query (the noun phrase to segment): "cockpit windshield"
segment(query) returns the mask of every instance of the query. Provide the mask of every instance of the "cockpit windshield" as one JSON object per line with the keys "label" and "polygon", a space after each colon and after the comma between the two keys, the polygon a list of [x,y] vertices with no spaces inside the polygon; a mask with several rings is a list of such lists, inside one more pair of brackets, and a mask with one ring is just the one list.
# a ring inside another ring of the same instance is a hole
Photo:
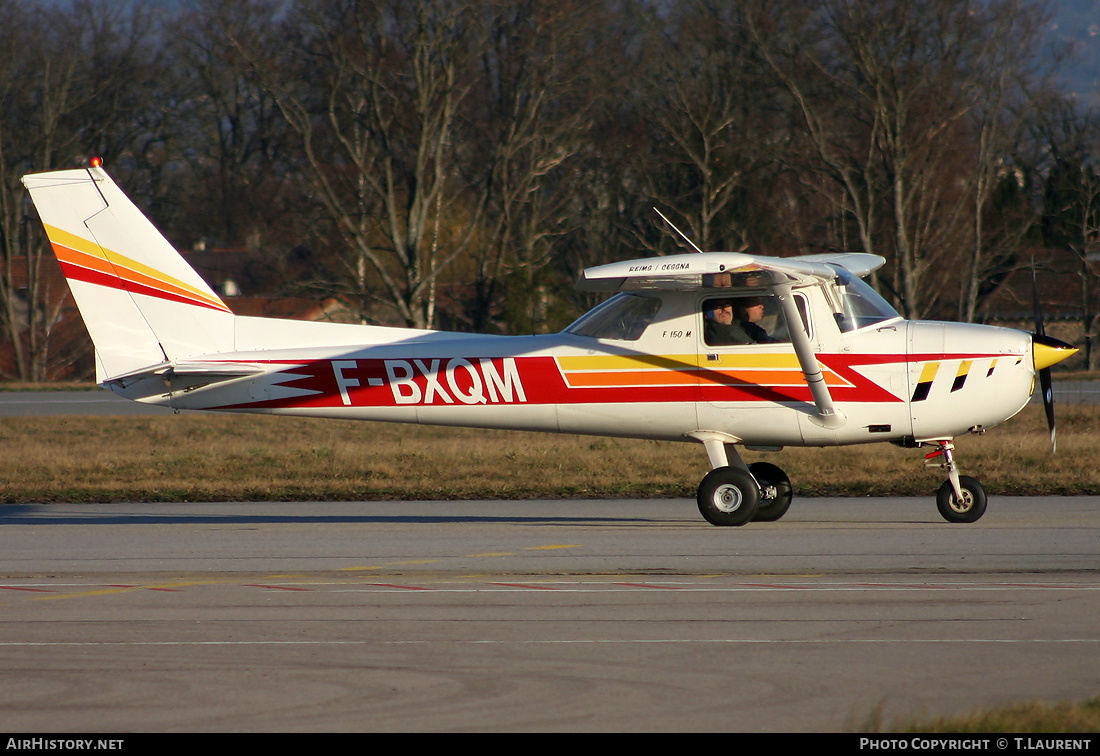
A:
{"label": "cockpit windshield", "polygon": [[577,335],[603,339],[632,340],[639,339],[649,324],[654,320],[661,305],[661,301],[654,297],[631,293],[620,293],[588,312],[567,328],[566,332]]}
{"label": "cockpit windshield", "polygon": [[892,306],[867,283],[847,270],[837,266],[831,266],[837,272],[835,292],[838,297],[838,308],[834,315],[842,332],[857,330],[877,323],[901,317]]}

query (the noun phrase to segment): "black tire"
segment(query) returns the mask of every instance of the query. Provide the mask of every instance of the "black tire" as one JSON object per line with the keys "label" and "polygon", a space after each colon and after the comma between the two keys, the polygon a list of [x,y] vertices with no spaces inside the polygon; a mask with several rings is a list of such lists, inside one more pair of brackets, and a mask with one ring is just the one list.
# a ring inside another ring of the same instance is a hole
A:
{"label": "black tire", "polygon": [[725,466],[714,469],[705,476],[698,489],[697,500],[700,512],[707,521],[716,526],[740,526],[752,520],[757,510],[759,499],[759,489],[753,477],[746,471],[740,468]]}
{"label": "black tire", "polygon": [[771,522],[780,519],[789,509],[793,496],[793,488],[789,478],[782,469],[770,463],[758,462],[749,465],[749,471],[758,483],[760,491],[758,507],[754,517],[755,521]]}
{"label": "black tire", "polygon": [[972,523],[980,519],[986,510],[987,500],[986,492],[980,483],[976,479],[966,476],[960,476],[960,485],[963,495],[963,500],[959,502],[950,481],[945,481],[937,493],[937,508],[946,521],[953,523]]}

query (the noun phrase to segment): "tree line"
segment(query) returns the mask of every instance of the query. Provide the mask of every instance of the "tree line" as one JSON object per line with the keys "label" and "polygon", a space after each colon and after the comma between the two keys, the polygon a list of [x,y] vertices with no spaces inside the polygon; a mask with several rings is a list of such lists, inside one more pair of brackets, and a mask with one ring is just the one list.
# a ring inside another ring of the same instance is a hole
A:
{"label": "tree line", "polygon": [[1081,291],[1065,292],[1064,308],[1091,322],[1095,307],[1088,264],[1099,248],[1098,116],[1058,86],[1059,52],[1050,46],[1045,6],[1033,0],[375,0],[193,0],[175,3],[0,0],[0,334],[17,356],[8,378],[42,380],[67,356],[49,339],[64,297],[41,282],[48,249],[18,178],[25,173],[76,166],[101,155],[108,170],[178,247],[252,248],[280,278],[281,294],[336,300],[356,321],[503,333],[556,331],[593,303],[571,287],[583,267],[626,258],[691,250],[653,211],[658,208],[700,248],[784,255],[833,250],[872,252],[888,259],[874,282],[903,315],[975,321],[989,317],[989,305],[1032,261],[1057,254],[1074,261]]}

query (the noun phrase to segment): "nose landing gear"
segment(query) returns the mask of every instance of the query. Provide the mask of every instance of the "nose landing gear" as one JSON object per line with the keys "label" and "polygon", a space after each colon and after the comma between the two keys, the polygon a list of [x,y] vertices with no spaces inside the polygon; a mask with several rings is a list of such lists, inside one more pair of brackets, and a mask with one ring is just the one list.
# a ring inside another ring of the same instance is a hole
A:
{"label": "nose landing gear", "polygon": [[946,521],[953,523],[974,523],[985,513],[987,502],[986,492],[979,481],[972,477],[959,475],[953,456],[954,446],[950,440],[939,440],[928,444],[938,446],[937,450],[926,455],[925,464],[931,466],[938,466],[946,469],[948,478],[941,486],[937,493],[937,509]]}

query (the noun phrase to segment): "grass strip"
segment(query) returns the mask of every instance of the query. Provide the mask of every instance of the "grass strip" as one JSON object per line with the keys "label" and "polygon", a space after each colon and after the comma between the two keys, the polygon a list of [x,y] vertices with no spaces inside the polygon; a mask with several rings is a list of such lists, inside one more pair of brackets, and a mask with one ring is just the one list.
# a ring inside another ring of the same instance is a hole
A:
{"label": "grass strip", "polygon": [[[0,419],[0,502],[206,501],[553,498],[691,497],[709,466],[700,444],[252,415],[184,414],[160,417],[61,417]],[[1030,407],[1003,427],[957,440],[957,458],[963,473],[980,478],[991,495],[1100,495],[1100,406],[1059,407],[1058,453],[1053,457],[1041,408]],[[780,453],[744,453],[746,461],[766,460],[782,466],[793,480],[797,496],[933,495],[944,478],[941,470],[922,466],[923,451],[878,444],[851,447],[789,448]]]}

